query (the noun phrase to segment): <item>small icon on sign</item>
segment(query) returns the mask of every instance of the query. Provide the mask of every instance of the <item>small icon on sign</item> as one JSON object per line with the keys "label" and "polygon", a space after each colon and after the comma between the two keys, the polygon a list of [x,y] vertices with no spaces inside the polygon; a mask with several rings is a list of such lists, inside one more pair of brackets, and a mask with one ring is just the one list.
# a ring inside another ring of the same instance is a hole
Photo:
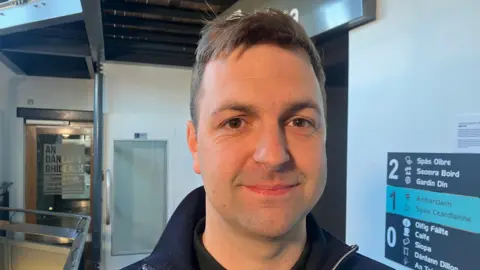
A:
{"label": "small icon on sign", "polygon": [[405,205],[404,211],[408,212],[410,209],[411,208],[407,205]]}
{"label": "small icon on sign", "polygon": [[411,167],[409,166],[407,167],[405,167],[405,175],[410,176],[411,174]]}
{"label": "small icon on sign", "polygon": [[403,260],[405,266],[406,265],[409,263],[409,262],[407,257],[404,257],[404,262]]}
{"label": "small icon on sign", "polygon": [[409,236],[410,230],[410,229],[406,227],[404,229],[404,235],[405,237],[409,237],[410,235]]}
{"label": "small icon on sign", "polygon": [[410,243],[410,239],[408,238],[404,238],[403,240],[403,244],[406,245],[408,245]]}
{"label": "small icon on sign", "polygon": [[410,194],[408,193],[407,192],[405,196],[408,201],[410,198]]}
{"label": "small icon on sign", "polygon": [[411,177],[410,176],[406,176],[405,178],[405,182],[407,185],[411,183]]}
{"label": "small icon on sign", "polygon": [[408,228],[411,226],[411,221],[409,219],[405,218],[403,220],[403,225]]}
{"label": "small icon on sign", "polygon": [[409,165],[410,165],[414,162],[412,161],[410,156],[406,156],[405,159],[406,163]]}
{"label": "small icon on sign", "polygon": [[403,247],[403,254],[406,256],[410,255],[409,254],[409,248],[407,247]]}

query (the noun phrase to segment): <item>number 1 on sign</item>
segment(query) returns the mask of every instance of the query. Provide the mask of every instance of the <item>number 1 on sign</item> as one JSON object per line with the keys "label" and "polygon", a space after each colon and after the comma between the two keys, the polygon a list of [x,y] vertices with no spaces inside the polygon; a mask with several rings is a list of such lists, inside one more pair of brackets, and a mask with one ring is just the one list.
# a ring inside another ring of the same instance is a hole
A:
{"label": "number 1 on sign", "polygon": [[390,196],[392,199],[393,206],[392,207],[393,211],[395,211],[396,205],[396,193],[394,190],[390,195]]}

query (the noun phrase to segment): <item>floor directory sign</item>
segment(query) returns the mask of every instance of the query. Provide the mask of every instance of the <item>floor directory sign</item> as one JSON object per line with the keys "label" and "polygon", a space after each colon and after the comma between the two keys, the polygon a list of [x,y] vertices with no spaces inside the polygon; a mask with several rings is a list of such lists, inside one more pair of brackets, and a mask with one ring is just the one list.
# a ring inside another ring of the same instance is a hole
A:
{"label": "floor directory sign", "polygon": [[423,153],[389,153],[387,163],[388,168],[387,177],[386,233],[385,252],[386,258],[401,264],[410,269],[428,270],[437,269],[460,270],[480,269],[480,154],[469,154],[459,153],[445,154]]}

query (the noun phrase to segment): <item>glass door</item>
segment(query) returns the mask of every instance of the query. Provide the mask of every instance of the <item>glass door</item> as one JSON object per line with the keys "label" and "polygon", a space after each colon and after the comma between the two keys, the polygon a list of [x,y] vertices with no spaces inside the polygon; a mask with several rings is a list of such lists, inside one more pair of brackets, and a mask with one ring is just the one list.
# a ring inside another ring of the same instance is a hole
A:
{"label": "glass door", "polygon": [[[26,125],[26,167],[25,204],[27,209],[58,212],[63,212],[87,215],[91,214],[90,207],[92,172],[90,164],[92,157],[92,128],[90,124],[79,126],[48,126]],[[73,220],[42,216],[26,215],[26,222],[47,225],[75,228],[77,224]],[[49,241],[47,238],[42,241]]]}
{"label": "glass door", "polygon": [[[104,190],[104,221],[102,229],[103,240],[102,245],[102,258],[101,269],[120,269],[146,257],[151,253],[162,233],[167,221],[167,207],[166,203],[167,187],[167,151],[169,138],[157,136],[153,133],[136,136],[135,130],[148,130],[148,126],[139,126],[139,121],[128,121],[120,116],[107,115],[104,136],[104,177],[105,181]],[[144,118],[143,123],[153,123]]]}

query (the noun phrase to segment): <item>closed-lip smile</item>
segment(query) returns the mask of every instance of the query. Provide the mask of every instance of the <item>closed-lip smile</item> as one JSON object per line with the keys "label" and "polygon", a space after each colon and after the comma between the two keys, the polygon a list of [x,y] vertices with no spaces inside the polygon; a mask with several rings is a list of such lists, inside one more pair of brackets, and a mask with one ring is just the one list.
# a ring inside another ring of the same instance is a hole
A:
{"label": "closed-lip smile", "polygon": [[280,184],[276,185],[253,185],[245,186],[247,189],[258,194],[276,196],[285,194],[289,192],[297,186],[299,185],[297,184],[287,184],[289,185],[283,184]]}

